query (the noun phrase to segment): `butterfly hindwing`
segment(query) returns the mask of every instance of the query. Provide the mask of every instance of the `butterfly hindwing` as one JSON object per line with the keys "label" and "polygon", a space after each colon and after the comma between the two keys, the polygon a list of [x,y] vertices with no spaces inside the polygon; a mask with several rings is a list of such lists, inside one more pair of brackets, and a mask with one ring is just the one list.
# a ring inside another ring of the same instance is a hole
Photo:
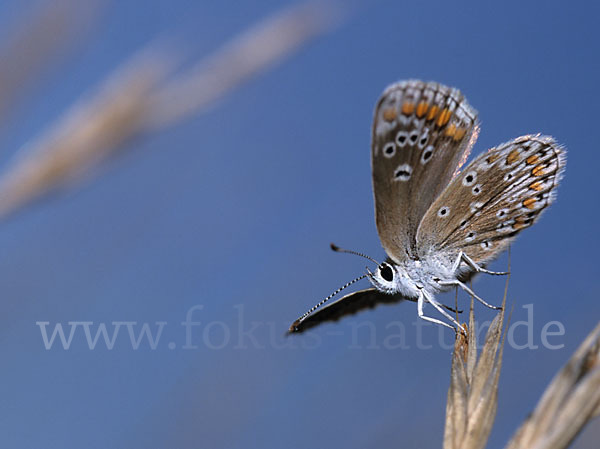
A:
{"label": "butterfly hindwing", "polygon": [[399,294],[391,295],[381,292],[374,288],[369,288],[362,290],[353,292],[326,306],[318,309],[313,313],[302,317],[297,320],[290,326],[289,333],[300,333],[305,331],[324,322],[336,321],[345,316],[354,314],[365,309],[371,309],[380,304],[394,304],[404,300],[403,296]]}
{"label": "butterfly hindwing", "polygon": [[542,211],[554,201],[555,189],[559,182],[566,163],[565,150],[549,136],[530,135],[521,137],[492,149],[476,158],[459,174],[452,181],[427,211],[419,227],[417,238],[420,255],[424,256],[433,251],[456,253],[462,250],[477,263],[484,263],[497,256],[520,231],[532,225],[539,217]]}
{"label": "butterfly hindwing", "polygon": [[381,242],[388,255],[397,263],[416,256],[416,235],[418,225],[428,208],[450,180],[457,169],[464,162],[478,133],[477,113],[466,101],[460,91],[436,83],[417,81],[404,81],[391,86],[385,90],[376,107],[372,131],[372,167],[376,222]]}

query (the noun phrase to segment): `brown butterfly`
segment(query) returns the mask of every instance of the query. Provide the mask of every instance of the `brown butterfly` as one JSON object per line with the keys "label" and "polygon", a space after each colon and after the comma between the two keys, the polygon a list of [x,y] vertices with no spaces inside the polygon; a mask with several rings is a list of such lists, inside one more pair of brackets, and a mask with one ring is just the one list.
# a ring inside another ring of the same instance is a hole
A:
{"label": "brown butterfly", "polygon": [[[412,80],[397,83],[387,88],[377,103],[373,125],[371,155],[376,224],[380,239],[388,257],[384,263],[377,263],[377,268],[350,282],[316,305],[291,325],[289,332],[301,332],[324,321],[336,320],[343,316],[383,303],[397,302],[404,299],[416,301],[419,318],[455,329],[460,329],[460,325],[435,298],[435,294],[458,286],[488,307],[495,308],[476,295],[464,282],[475,273],[506,274],[487,270],[484,266],[501,253],[520,231],[532,225],[544,209],[552,203],[566,163],[566,150],[548,136],[532,135],[520,137],[492,149],[476,158],[459,174],[458,169],[466,160],[479,132],[476,112],[467,102],[459,90],[435,83]],[[323,306],[338,292],[366,276],[374,287],[347,295],[335,302]],[[425,315],[423,309],[427,302],[454,325]]]}

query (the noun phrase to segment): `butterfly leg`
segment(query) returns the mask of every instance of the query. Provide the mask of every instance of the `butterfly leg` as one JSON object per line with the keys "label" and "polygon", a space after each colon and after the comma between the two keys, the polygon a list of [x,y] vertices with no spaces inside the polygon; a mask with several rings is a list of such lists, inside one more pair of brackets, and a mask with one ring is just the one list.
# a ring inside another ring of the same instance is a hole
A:
{"label": "butterfly leg", "polygon": [[[461,330],[462,328],[459,323],[450,315],[444,310],[440,304],[431,297],[425,298],[425,294],[421,291],[417,301],[418,315],[421,319],[450,328],[457,332],[457,328]],[[425,300],[432,304],[436,309],[455,324],[458,327],[456,328],[440,320],[426,316],[424,314],[423,309]]]}
{"label": "butterfly leg", "polygon": [[468,256],[468,255],[461,251],[453,265],[453,272],[457,272],[461,262],[463,261],[476,272],[484,273],[492,275],[508,275],[510,272],[497,272],[485,269],[480,266]]}
{"label": "butterfly leg", "polygon": [[493,306],[485,301],[474,293],[472,289],[462,282],[456,279],[451,279],[449,280],[439,280],[438,283],[443,286],[456,286],[460,287],[484,305],[489,308],[501,311],[502,307]]}

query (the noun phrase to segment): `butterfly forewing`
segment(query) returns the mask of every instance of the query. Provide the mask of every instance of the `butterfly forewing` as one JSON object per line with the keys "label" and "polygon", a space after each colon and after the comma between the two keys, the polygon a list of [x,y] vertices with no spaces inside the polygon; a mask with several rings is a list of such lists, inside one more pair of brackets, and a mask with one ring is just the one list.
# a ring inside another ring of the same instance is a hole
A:
{"label": "butterfly forewing", "polygon": [[372,131],[372,166],[376,221],[378,231],[383,247],[391,258],[398,263],[417,256],[416,237],[418,226],[425,212],[451,179],[459,166],[464,162],[477,135],[477,113],[466,101],[459,91],[436,83],[427,83],[420,81],[404,81],[389,87],[385,90],[376,107]]}
{"label": "butterfly forewing", "polygon": [[555,191],[566,163],[565,152],[550,136],[522,136],[521,137],[492,149],[478,157],[457,175],[427,211],[419,227],[417,238],[420,256],[424,257],[434,251],[457,253],[462,250],[477,263],[484,263],[497,255],[522,230],[532,225],[544,210],[554,200]]}

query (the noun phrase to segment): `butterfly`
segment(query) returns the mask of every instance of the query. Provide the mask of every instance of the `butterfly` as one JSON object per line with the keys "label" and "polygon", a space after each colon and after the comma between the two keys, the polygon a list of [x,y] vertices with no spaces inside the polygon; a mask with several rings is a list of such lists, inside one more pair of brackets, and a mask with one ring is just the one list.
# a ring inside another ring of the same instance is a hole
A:
{"label": "butterfly", "polygon": [[[484,267],[502,252],[521,231],[536,222],[543,210],[553,202],[566,165],[566,150],[550,136],[528,135],[520,137],[491,149],[477,157],[460,172],[480,131],[476,113],[458,89],[431,82],[409,80],[396,83],[386,88],[376,105],[372,129],[371,161],[376,223],[379,238],[388,257],[382,264],[360,253],[340,249],[332,245],[332,249],[361,255],[373,261],[378,267],[342,287],[313,307],[290,326],[289,333],[301,332],[322,322],[333,320],[379,304],[410,300],[417,303],[418,316],[425,320],[457,330],[463,329],[449,312],[455,310],[438,302],[434,295],[456,287],[464,290],[488,307],[496,309],[474,293],[464,282],[477,273],[500,275],[508,273],[489,271]],[[352,293],[326,305],[329,300],[343,289],[366,277],[373,287]],[[424,314],[425,304],[430,304],[452,324]]]}

